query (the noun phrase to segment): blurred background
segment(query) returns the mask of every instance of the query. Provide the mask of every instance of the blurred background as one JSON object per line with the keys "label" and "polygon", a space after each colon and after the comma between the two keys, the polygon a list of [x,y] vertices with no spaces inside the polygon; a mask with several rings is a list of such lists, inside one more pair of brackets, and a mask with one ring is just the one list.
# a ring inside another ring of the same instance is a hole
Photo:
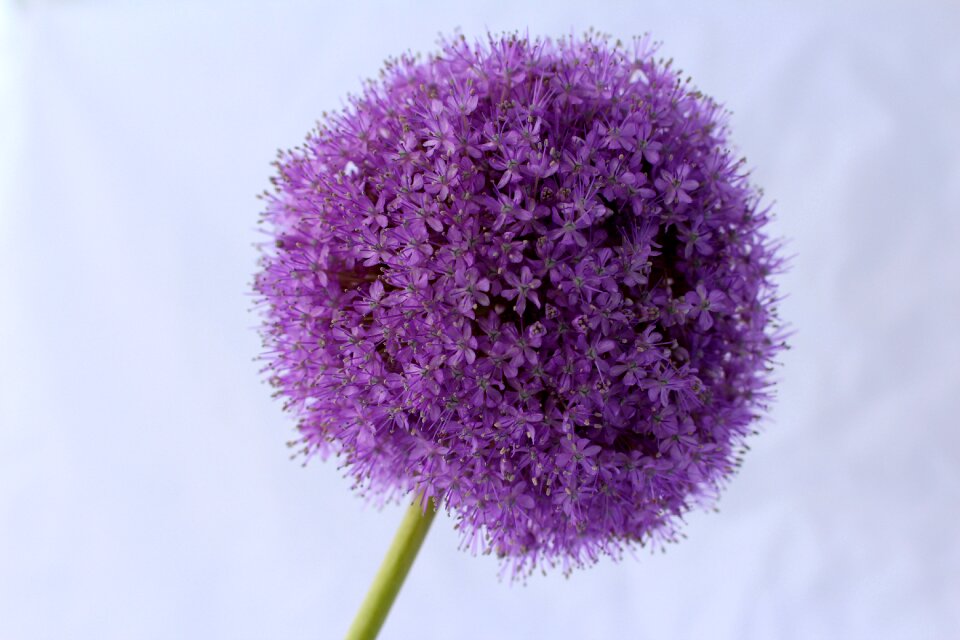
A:
{"label": "blurred background", "polygon": [[665,553],[603,563],[569,577],[536,575],[524,586],[498,581],[496,560],[461,552],[449,518],[439,517],[386,626],[382,638],[933,639],[960,639],[960,21],[957,2],[772,5],[670,1],[608,3],[555,0],[535,2],[381,4],[296,2],[21,2],[0,4],[0,639],[335,638],[343,635],[403,512],[399,505],[378,510],[354,496],[332,462],[302,466],[287,459],[293,425],[258,374],[257,316],[249,312],[259,192],[267,187],[276,148],[297,145],[323,110],[336,109],[387,56],[408,49],[430,52],[439,32],[517,29],[554,36],[593,27],[623,37],[650,31],[700,88],[731,108],[734,140],[777,209],[776,233],[790,239],[793,269],[782,280],[782,314],[797,330],[780,372],[779,400],[716,514],[693,514],[686,529],[689,539]]}

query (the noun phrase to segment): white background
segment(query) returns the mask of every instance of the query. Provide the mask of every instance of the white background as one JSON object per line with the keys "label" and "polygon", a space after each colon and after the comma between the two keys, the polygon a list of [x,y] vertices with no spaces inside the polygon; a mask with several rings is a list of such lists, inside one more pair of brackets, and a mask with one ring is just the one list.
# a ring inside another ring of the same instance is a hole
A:
{"label": "white background", "polygon": [[327,6],[314,2],[14,3],[0,13],[0,639],[302,639],[342,637],[402,513],[398,506],[377,510],[353,496],[332,461],[302,467],[286,458],[293,425],[258,376],[256,318],[249,310],[259,192],[267,186],[274,150],[297,144],[323,110],[337,107],[391,53],[432,49],[436,34],[459,26],[470,36],[512,27],[557,36],[592,25],[622,37],[650,30],[702,89],[733,109],[734,137],[778,211],[775,232],[791,239],[792,271],[782,279],[783,314],[797,331],[780,372],[779,403],[716,513],[690,517],[688,539],[665,554],[602,564],[568,578],[535,576],[525,587],[498,581],[496,561],[459,551],[449,518],[438,518],[384,631],[383,638],[568,638],[731,639],[809,638],[947,640],[960,638],[960,27],[960,7],[955,2],[851,5],[839,8],[802,2],[789,9],[713,2],[442,2],[404,8],[343,2]]}

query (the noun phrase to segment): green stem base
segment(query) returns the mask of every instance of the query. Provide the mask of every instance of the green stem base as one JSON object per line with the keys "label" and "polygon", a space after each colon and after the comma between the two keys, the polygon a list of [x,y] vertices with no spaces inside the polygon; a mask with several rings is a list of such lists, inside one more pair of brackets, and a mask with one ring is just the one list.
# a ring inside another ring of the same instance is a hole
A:
{"label": "green stem base", "polygon": [[435,503],[431,498],[425,510],[421,498],[417,498],[408,509],[374,580],[346,636],[346,640],[372,640],[376,638],[420,548],[436,513]]}

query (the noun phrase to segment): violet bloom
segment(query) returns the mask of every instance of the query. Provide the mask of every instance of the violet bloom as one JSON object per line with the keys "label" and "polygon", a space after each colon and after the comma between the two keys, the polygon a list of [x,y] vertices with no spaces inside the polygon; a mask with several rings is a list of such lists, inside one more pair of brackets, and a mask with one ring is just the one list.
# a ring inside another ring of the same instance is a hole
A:
{"label": "violet bloom", "polygon": [[520,277],[511,272],[505,272],[503,276],[505,281],[512,288],[501,291],[501,296],[508,300],[516,299],[516,304],[514,308],[517,314],[523,314],[526,308],[526,302],[528,299],[539,308],[540,306],[537,290],[541,285],[541,280],[533,277],[530,267],[525,265],[521,269]]}
{"label": "violet bloom", "polygon": [[740,460],[743,445],[769,400],[771,362],[783,345],[772,278],[783,263],[764,229],[768,214],[728,143],[723,111],[655,55],[656,48],[645,37],[625,46],[594,35],[556,41],[508,35],[477,44],[454,38],[436,56],[397,58],[343,110],[324,119],[302,147],[280,154],[264,217],[270,235],[255,282],[264,310],[265,357],[271,381],[295,418],[305,456],[336,454],[362,490],[396,495],[413,490],[433,499],[456,518],[465,546],[499,554],[516,574],[544,564],[569,568],[594,562],[603,554],[619,556],[626,546],[675,540],[684,512],[715,497]]}

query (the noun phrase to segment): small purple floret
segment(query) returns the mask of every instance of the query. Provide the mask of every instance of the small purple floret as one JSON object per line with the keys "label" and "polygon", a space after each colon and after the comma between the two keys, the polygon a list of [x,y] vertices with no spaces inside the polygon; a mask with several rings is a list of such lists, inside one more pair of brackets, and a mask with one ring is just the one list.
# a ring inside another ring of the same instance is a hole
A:
{"label": "small purple floret", "polygon": [[326,117],[301,148],[280,154],[265,217],[271,237],[255,285],[265,308],[266,359],[274,386],[297,418],[304,453],[337,454],[359,486],[379,493],[421,491],[436,498],[457,519],[466,546],[499,554],[521,575],[537,565],[581,566],[638,544],[673,542],[683,513],[696,504],[710,503],[739,463],[743,442],[767,407],[772,360],[783,346],[772,276],[782,267],[777,245],[763,233],[768,216],[740,161],[728,150],[723,109],[688,85],[645,37],[626,47],[590,33],[582,39],[536,40],[511,34],[474,45],[456,38],[425,61],[408,55],[388,62],[380,81],[369,83],[344,111]]}

